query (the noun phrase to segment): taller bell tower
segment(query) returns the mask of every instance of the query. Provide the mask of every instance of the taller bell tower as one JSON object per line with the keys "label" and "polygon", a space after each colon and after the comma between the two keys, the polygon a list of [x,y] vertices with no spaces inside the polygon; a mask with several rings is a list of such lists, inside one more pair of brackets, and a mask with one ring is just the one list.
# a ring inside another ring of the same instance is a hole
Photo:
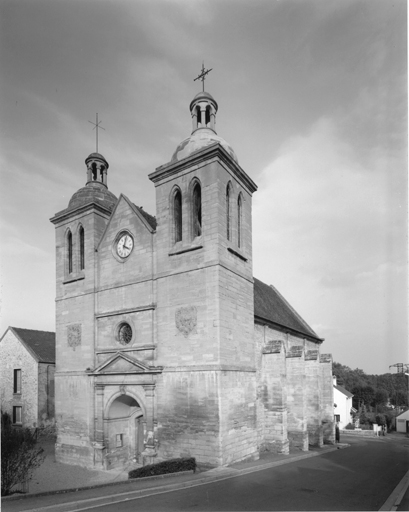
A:
{"label": "taller bell tower", "polygon": [[190,103],[192,134],[178,145],[169,163],[158,168],[149,177],[156,187],[157,234],[156,246],[157,296],[157,364],[164,367],[161,387],[158,391],[157,421],[160,440],[159,455],[164,458],[192,454],[200,455],[201,460],[217,466],[252,456],[258,457],[257,442],[255,359],[254,338],[254,297],[252,267],[252,194],[258,188],[240,166],[236,155],[230,145],[216,133],[217,102],[208,92],[202,91]]}

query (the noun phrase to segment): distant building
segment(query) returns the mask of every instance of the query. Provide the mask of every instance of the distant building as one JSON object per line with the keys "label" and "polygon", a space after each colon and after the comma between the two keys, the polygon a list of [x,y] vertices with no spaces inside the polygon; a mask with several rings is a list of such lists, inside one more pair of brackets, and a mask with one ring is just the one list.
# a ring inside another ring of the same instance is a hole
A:
{"label": "distant building", "polygon": [[396,431],[399,432],[404,433],[408,433],[409,435],[409,409],[404,412],[398,415],[395,420],[396,422]]}
{"label": "distant building", "polygon": [[0,378],[1,410],[10,414],[13,424],[28,427],[46,426],[53,422],[55,417],[54,400],[55,346],[55,333],[51,332],[9,327],[0,340]]}
{"label": "distant building", "polygon": [[336,376],[333,376],[334,400],[334,421],[339,424],[340,428],[344,428],[347,424],[352,422],[352,414],[358,411],[353,407],[352,402],[352,398],[354,395],[341,386],[337,384],[337,380]]}
{"label": "distant building", "polygon": [[[107,188],[108,161],[99,153],[91,153],[86,160],[86,184],[72,196],[67,206],[50,220],[56,227],[56,259],[57,271],[56,324],[57,354],[56,383],[57,461],[107,469],[162,460],[173,457],[194,456],[202,464],[221,465],[260,455],[264,449],[287,454],[290,446],[302,450],[334,441],[332,371],[332,355],[321,353],[322,340],[274,288],[252,277],[252,195],[258,187],[240,166],[232,147],[215,133],[217,103],[208,92],[201,92],[191,101],[192,135],[178,145],[170,161],[149,175],[156,189],[156,218],[122,194],[117,199]],[[275,220],[265,219],[272,230]],[[124,191],[131,185],[123,182]]]}

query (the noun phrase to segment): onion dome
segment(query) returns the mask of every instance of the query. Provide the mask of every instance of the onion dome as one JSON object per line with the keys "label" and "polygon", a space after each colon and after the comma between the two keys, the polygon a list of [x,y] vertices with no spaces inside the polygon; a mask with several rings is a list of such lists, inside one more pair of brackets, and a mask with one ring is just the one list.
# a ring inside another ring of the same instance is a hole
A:
{"label": "onion dome", "polygon": [[193,99],[190,104],[190,108],[192,119],[192,132],[190,136],[182,141],[177,147],[171,158],[171,162],[177,162],[189,156],[193,153],[205,147],[218,142],[228,153],[237,164],[238,162],[237,156],[231,146],[222,138],[217,135],[215,128],[218,105],[210,93],[201,90]]}
{"label": "onion dome", "polygon": [[68,209],[73,209],[89,203],[95,203],[100,205],[109,210],[112,210],[117,201],[116,196],[108,190],[107,183],[107,173],[109,165],[105,158],[99,153],[91,153],[85,161],[87,168],[87,180],[86,185],[73,194],[68,206]]}
{"label": "onion dome", "polygon": [[97,182],[91,182],[74,193],[74,194],[70,200],[68,207],[70,209],[76,208],[81,206],[92,202],[100,205],[110,210],[112,210],[117,201],[116,196],[111,192],[106,187],[101,184]]}

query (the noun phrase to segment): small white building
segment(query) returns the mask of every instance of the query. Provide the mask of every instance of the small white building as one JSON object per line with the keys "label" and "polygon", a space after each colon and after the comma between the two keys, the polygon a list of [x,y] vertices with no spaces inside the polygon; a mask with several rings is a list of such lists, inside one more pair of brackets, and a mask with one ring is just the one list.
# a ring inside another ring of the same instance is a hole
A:
{"label": "small white building", "polygon": [[409,409],[407,410],[396,417],[396,431],[399,432],[404,433],[408,433],[409,435]]}
{"label": "small white building", "polygon": [[352,398],[354,395],[341,386],[337,384],[337,380],[336,376],[333,376],[334,400],[334,421],[339,424],[339,428],[344,428],[348,423],[352,423],[352,412],[356,412],[352,405]]}

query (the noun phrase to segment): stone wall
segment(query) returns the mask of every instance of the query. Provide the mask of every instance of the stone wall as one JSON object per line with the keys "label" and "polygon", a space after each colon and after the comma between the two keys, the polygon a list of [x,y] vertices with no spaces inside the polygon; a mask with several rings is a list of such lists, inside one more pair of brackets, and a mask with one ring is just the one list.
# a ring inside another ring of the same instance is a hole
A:
{"label": "stone wall", "polygon": [[288,435],[290,443],[290,447],[306,451],[308,450],[308,436],[306,410],[306,383],[304,353],[304,344],[302,340],[291,337],[288,343],[288,347],[286,353],[287,381],[288,426]]}
{"label": "stone wall", "polygon": [[243,371],[226,370],[221,372],[220,379],[220,412],[221,418],[220,425],[221,447],[221,464],[228,464],[242,460],[251,458],[257,460],[259,457],[257,426],[256,387],[255,370]]}
{"label": "stone wall", "polygon": [[55,371],[55,364],[39,363],[38,378],[38,424],[41,426],[47,426],[53,423],[55,418],[55,381],[54,377]]}
{"label": "stone wall", "polygon": [[57,439],[55,451],[56,461],[70,464],[74,464],[86,467],[94,467],[94,451],[91,444],[94,440],[94,394],[92,378],[81,372],[56,372],[55,377],[56,399],[55,399],[57,434]]}
{"label": "stone wall", "polygon": [[[9,327],[0,342],[0,365],[1,387],[1,408],[13,417],[13,406],[22,406],[22,425],[25,427],[38,427],[38,364],[32,355],[19,340]],[[21,369],[21,393],[14,394],[14,369]]]}
{"label": "stone wall", "polygon": [[323,446],[322,414],[321,391],[322,386],[320,370],[319,349],[311,342],[306,342],[305,361],[305,371],[306,377],[305,381],[306,389],[306,416],[309,444],[315,446]]}
{"label": "stone wall", "polygon": [[159,441],[158,454],[158,459],[165,459],[174,457],[195,456],[199,462],[218,467],[222,462],[222,458],[220,442],[220,373],[215,371],[187,371],[190,369],[181,367],[163,371],[163,380],[158,384],[157,395],[157,433]]}
{"label": "stone wall", "polygon": [[335,443],[334,405],[332,368],[332,358],[331,354],[320,354],[320,361],[321,385],[321,402],[323,437],[324,443],[331,444]]}
{"label": "stone wall", "polygon": [[288,428],[287,384],[285,348],[286,335],[266,325],[255,323],[255,340],[257,375],[257,398],[258,408],[259,442],[261,451],[271,451],[277,453],[289,454],[289,444],[287,432]]}

